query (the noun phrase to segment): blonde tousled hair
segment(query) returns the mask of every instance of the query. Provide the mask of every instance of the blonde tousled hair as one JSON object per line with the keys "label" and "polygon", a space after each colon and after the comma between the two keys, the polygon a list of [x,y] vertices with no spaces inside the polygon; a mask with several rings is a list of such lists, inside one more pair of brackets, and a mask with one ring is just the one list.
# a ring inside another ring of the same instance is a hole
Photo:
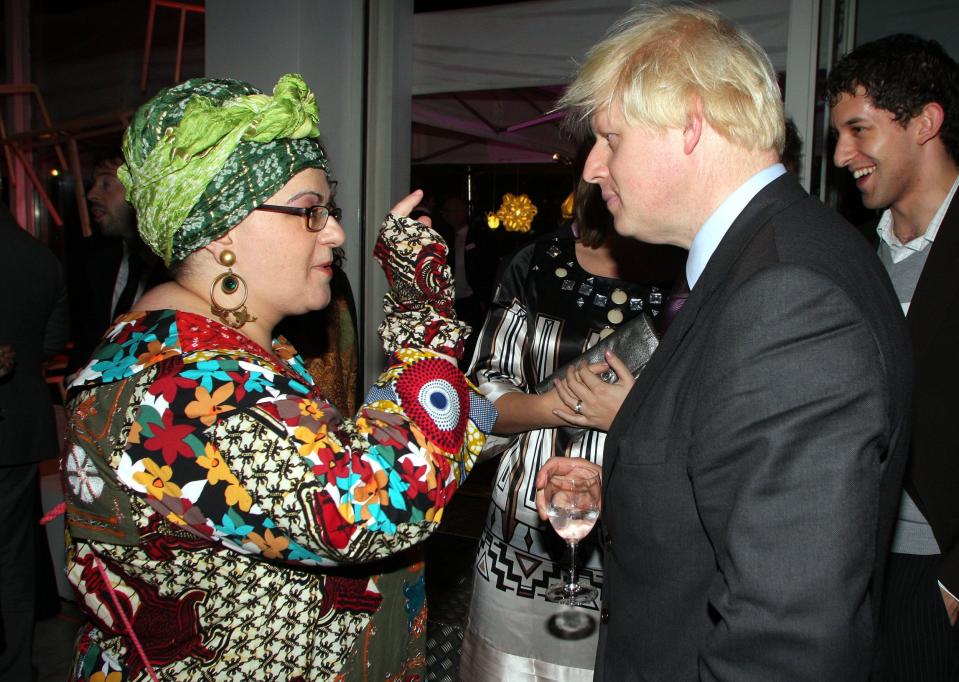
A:
{"label": "blonde tousled hair", "polygon": [[705,118],[714,129],[727,140],[745,149],[782,151],[785,136],[783,106],[777,79],[767,55],[749,35],[715,12],[690,5],[645,5],[630,11],[612,27],[602,41],[591,48],[575,80],[558,103],[558,107],[570,110],[573,125],[586,122],[598,109],[619,106],[627,124],[655,129],[686,127],[692,107],[701,102]]}

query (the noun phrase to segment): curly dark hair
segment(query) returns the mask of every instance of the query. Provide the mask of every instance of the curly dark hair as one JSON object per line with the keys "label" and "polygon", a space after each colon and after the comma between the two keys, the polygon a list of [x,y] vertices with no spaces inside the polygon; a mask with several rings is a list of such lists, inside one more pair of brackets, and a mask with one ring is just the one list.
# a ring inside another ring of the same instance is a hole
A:
{"label": "curly dark hair", "polygon": [[945,116],[939,135],[953,162],[959,163],[959,66],[938,42],[909,34],[894,34],[859,46],[840,60],[829,74],[826,85],[826,93],[830,106],[834,106],[843,94],[855,95],[859,85],[874,105],[891,113],[896,121],[904,126],[929,103],[936,102],[943,108]]}

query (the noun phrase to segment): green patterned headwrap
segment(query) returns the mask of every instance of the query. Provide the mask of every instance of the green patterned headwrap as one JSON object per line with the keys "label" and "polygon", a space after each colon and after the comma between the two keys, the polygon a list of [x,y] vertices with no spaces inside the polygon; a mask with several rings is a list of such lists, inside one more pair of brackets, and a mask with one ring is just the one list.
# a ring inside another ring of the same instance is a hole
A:
{"label": "green patterned headwrap", "polygon": [[225,234],[301,170],[318,167],[329,174],[329,165],[318,140],[318,112],[315,97],[298,74],[287,74],[280,79],[269,97],[249,84],[237,80],[197,78],[162,91],[138,110],[124,136],[123,149],[126,163],[118,169],[117,176],[126,189],[126,199],[136,208],[139,232],[145,243],[169,265],[182,259]]}

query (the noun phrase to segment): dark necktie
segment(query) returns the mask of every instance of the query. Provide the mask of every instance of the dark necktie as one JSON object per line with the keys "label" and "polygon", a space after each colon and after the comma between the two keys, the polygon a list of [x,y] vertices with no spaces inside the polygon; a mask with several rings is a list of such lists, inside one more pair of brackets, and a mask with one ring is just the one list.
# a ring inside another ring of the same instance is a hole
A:
{"label": "dark necktie", "polygon": [[668,295],[662,310],[656,321],[656,325],[661,335],[665,334],[668,328],[686,302],[690,292],[687,280],[684,273],[683,276],[675,282],[672,289]]}

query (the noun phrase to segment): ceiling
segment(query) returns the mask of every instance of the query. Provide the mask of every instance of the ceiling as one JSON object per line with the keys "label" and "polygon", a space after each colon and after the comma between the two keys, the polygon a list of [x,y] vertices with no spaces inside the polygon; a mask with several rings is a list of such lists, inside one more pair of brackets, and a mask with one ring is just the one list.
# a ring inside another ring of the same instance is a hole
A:
{"label": "ceiling", "polygon": [[572,153],[571,144],[561,135],[559,114],[550,114],[562,90],[561,86],[533,87],[419,95],[413,97],[411,116],[413,124],[412,163],[549,163],[557,153],[567,157]]}

